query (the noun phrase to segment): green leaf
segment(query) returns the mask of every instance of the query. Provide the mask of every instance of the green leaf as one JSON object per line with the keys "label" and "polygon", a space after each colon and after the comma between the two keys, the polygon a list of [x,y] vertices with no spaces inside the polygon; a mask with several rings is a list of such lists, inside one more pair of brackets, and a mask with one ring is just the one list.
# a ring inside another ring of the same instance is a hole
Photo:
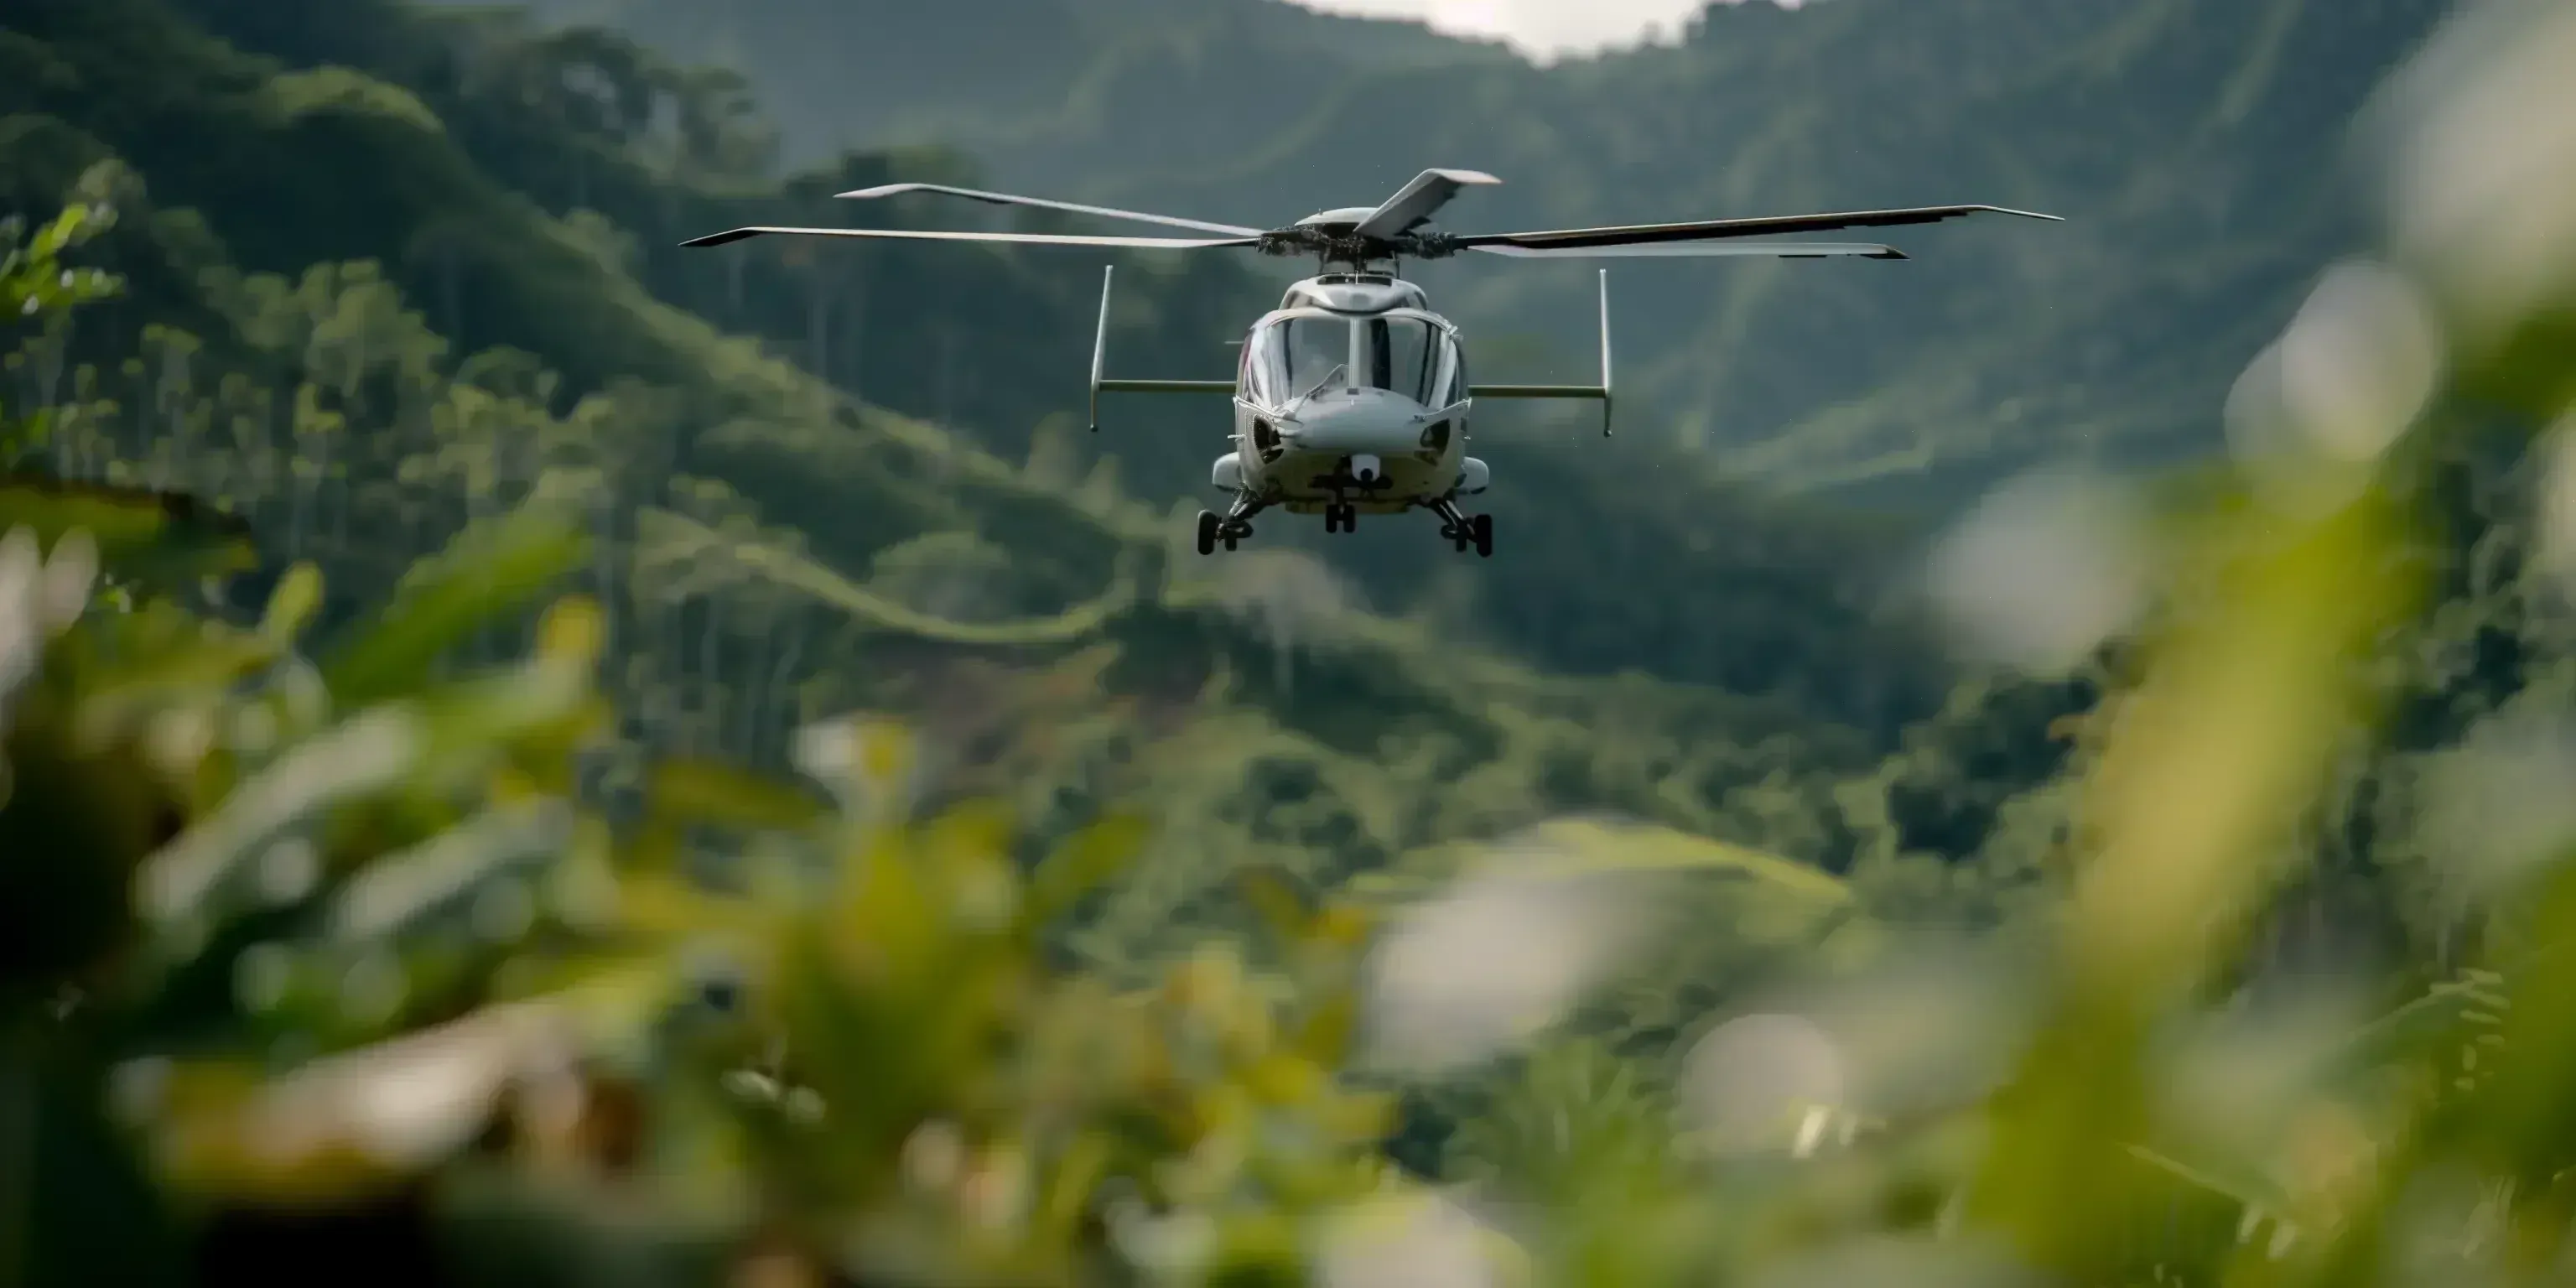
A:
{"label": "green leaf", "polygon": [[1587,821],[1561,821],[1540,826],[1529,838],[1540,854],[1519,871],[1535,876],[1602,873],[1723,872],[1746,876],[1773,887],[1833,903],[1848,901],[1851,892],[1841,880],[1819,869],[1758,850],[1657,827],[1616,826]]}
{"label": "green leaf", "polygon": [[649,771],[647,796],[653,821],[666,824],[709,823],[769,831],[797,831],[815,824],[826,812],[825,804],[807,790],[738,768],[709,761],[683,759],[660,762]]}
{"label": "green leaf", "polygon": [[487,880],[521,865],[548,858],[569,843],[573,819],[568,808],[558,801],[542,800],[494,809],[406,851],[381,859],[363,870],[338,892],[329,916],[330,935],[344,946],[360,945],[397,934],[478,891]]}
{"label": "green leaf", "polygon": [[2228,1200],[2239,1207],[2279,1214],[2293,1210],[2291,1199],[2277,1185],[2250,1171],[2205,1160],[2195,1163],[2186,1163],[2158,1150],[2132,1145],[2126,1148],[2131,1156],[2155,1170],[2214,1196]]}
{"label": "green leaf", "polygon": [[289,570],[272,594],[261,625],[261,635],[281,647],[291,645],[309,624],[321,606],[323,595],[322,577],[319,569],[309,563],[299,563]]}
{"label": "green leaf", "polygon": [[1028,893],[1026,908],[1027,924],[1033,928],[1049,925],[1087,894],[1121,871],[1142,848],[1150,827],[1140,816],[1120,814],[1101,820],[1062,842],[1035,870]]}
{"label": "green leaf", "polygon": [[335,700],[345,706],[361,706],[414,690],[428,680],[438,660],[480,628],[528,604],[558,579],[583,566],[586,544],[581,528],[544,509],[522,509],[488,525],[469,528],[437,556],[414,569],[393,606],[376,619],[374,628],[341,649],[322,672]]}
{"label": "green leaf", "polygon": [[1312,914],[1305,901],[1283,873],[1271,866],[1243,871],[1235,879],[1271,934],[1283,941],[1292,942],[1304,936],[1308,929]]}
{"label": "green leaf", "polygon": [[25,526],[47,550],[71,530],[86,530],[98,546],[103,570],[112,577],[173,589],[204,579],[245,571],[257,566],[258,552],[247,523],[182,494],[58,480],[30,474],[0,475],[0,533]]}
{"label": "green leaf", "polygon": [[231,880],[284,831],[338,803],[384,790],[409,779],[429,741],[418,715],[400,708],[379,708],[295,747],[228,796],[216,811],[196,823],[144,864],[137,881],[144,917],[164,926],[224,910],[217,901]]}

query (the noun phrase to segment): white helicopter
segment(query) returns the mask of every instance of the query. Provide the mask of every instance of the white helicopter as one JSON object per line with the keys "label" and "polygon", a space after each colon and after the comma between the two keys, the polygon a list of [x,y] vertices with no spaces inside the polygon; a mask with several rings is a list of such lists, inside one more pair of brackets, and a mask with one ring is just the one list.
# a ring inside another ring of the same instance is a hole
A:
{"label": "white helicopter", "polygon": [[1378,206],[1326,210],[1269,230],[927,183],[900,183],[837,194],[861,200],[922,193],[1177,227],[1218,236],[1193,238],[916,230],[746,227],[688,241],[686,247],[716,246],[765,235],[988,242],[1126,249],[1245,249],[1276,256],[1317,255],[1322,272],[1289,287],[1280,305],[1250,328],[1235,379],[1105,379],[1103,372],[1113,270],[1107,268],[1091,375],[1091,429],[1096,432],[1101,392],[1228,394],[1234,401],[1233,450],[1214,462],[1212,484],[1232,497],[1227,511],[1199,513],[1195,545],[1202,556],[1253,535],[1252,518],[1269,508],[1324,516],[1327,532],[1354,532],[1358,515],[1426,509],[1439,516],[1443,538],[1488,558],[1493,548],[1491,515],[1463,513],[1458,499],[1485,491],[1492,475],[1484,461],[1463,454],[1476,399],[1585,399],[1603,403],[1603,435],[1611,433],[1612,386],[1606,268],[1600,275],[1601,375],[1598,385],[1471,384],[1457,327],[1430,309],[1425,291],[1399,277],[1401,260],[1439,260],[1466,251],[1519,258],[1733,257],[1906,259],[1890,246],[1862,243],[1738,243],[1736,238],[1929,223],[1982,212],[2058,221],[2057,216],[1979,205],[1468,235],[1428,231],[1429,220],[1465,188],[1501,182],[1485,172],[1427,169]]}

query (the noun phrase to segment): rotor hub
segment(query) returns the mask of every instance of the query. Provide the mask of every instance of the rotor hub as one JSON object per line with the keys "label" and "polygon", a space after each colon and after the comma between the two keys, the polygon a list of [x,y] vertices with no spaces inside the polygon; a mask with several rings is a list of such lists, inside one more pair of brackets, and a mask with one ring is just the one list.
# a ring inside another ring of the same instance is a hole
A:
{"label": "rotor hub", "polygon": [[1335,211],[1311,217],[1297,225],[1263,234],[1257,248],[1261,253],[1277,256],[1316,256],[1328,267],[1340,265],[1363,270],[1401,260],[1429,260],[1447,258],[1460,250],[1454,235],[1410,232],[1393,237],[1362,236],[1351,233],[1349,225],[1320,222],[1330,217],[1337,219],[1348,212]]}

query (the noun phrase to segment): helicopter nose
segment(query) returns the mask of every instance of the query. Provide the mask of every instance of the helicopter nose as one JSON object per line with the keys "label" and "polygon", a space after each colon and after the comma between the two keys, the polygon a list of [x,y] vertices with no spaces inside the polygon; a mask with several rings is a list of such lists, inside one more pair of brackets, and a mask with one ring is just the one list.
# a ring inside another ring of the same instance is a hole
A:
{"label": "helicopter nose", "polygon": [[1311,402],[1292,420],[1279,425],[1283,439],[1301,450],[1394,455],[1412,451],[1421,429],[1417,422],[1424,409],[1408,400],[1377,390],[1363,390],[1356,394]]}

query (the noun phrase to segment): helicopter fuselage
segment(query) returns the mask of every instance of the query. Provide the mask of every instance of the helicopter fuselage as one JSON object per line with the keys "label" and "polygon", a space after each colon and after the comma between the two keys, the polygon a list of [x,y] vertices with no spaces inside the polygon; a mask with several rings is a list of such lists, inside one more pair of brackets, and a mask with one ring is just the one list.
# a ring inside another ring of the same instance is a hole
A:
{"label": "helicopter fuselage", "polygon": [[1299,282],[1246,334],[1234,400],[1233,447],[1214,467],[1212,485],[1269,507],[1307,515],[1340,506],[1345,514],[1393,514],[1484,490],[1488,471],[1465,454],[1471,408],[1463,349],[1455,325],[1430,309],[1421,288],[1387,274],[1335,273]]}

